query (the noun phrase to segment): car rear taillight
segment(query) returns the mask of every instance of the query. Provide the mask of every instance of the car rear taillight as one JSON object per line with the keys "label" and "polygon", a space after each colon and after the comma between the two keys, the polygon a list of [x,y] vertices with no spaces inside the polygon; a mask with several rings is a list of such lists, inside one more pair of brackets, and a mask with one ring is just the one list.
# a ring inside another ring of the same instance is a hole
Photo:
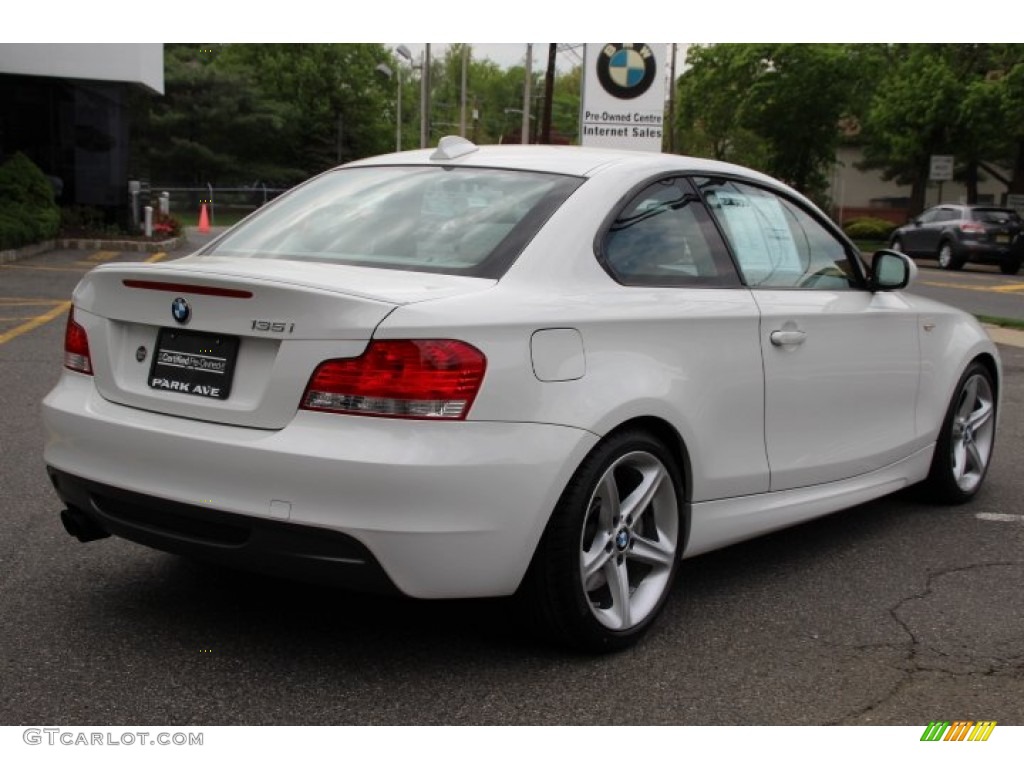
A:
{"label": "car rear taillight", "polygon": [[304,409],[350,414],[421,419],[464,419],[480,387],[486,367],[486,358],[478,349],[464,342],[453,340],[384,340],[372,342],[359,358],[324,361],[313,373],[299,406]]}
{"label": "car rear taillight", "polygon": [[986,230],[984,224],[979,222],[965,221],[960,224],[959,228],[963,233],[978,234],[983,234]]}
{"label": "car rear taillight", "polygon": [[84,328],[74,321],[74,306],[69,311],[66,327],[64,347],[64,364],[68,369],[89,375],[93,374],[87,334]]}

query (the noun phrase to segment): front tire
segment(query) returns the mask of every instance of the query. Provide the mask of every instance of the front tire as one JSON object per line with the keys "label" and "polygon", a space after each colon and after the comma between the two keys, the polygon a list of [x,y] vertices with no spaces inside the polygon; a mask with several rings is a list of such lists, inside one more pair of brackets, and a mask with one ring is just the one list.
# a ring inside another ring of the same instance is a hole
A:
{"label": "front tire", "polygon": [[1012,260],[1007,260],[1000,263],[1000,270],[1002,274],[1009,275],[1015,275],[1019,273],[1022,265],[1022,261],[1018,259],[1014,259]]}
{"label": "front tire", "polygon": [[545,633],[564,643],[588,651],[606,652],[624,649],[637,641],[649,628],[661,610],[674,582],[684,542],[684,527],[681,514],[682,484],[674,459],[661,442],[645,432],[629,430],[608,437],[585,459],[564,491],[538,547],[526,581],[526,596]]}
{"label": "front tire", "polygon": [[936,446],[929,475],[923,484],[932,501],[948,504],[961,504],[972,498],[980,488],[990,463],[995,438],[996,408],[995,387],[991,373],[983,364],[974,361],[967,369],[959,381],[947,411]]}

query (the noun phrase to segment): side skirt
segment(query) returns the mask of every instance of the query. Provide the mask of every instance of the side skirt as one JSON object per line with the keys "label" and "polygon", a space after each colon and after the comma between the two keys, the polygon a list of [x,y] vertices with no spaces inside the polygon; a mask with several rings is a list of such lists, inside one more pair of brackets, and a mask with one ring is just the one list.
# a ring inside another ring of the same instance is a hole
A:
{"label": "side skirt", "polygon": [[684,559],[860,504],[894,492],[925,479],[928,473],[935,446],[933,444],[904,459],[881,469],[855,477],[822,485],[728,499],[694,503],[691,509],[691,528]]}

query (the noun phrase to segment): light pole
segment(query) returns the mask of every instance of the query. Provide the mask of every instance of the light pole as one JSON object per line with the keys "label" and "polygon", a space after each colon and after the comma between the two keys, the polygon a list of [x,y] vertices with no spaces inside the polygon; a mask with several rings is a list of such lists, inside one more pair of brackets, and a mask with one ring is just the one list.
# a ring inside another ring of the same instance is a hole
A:
{"label": "light pole", "polygon": [[[401,151],[402,123],[402,88],[401,65],[399,61],[397,80],[398,79],[397,105],[396,110],[397,119],[396,134],[396,151]],[[404,45],[398,45],[395,50],[396,54],[405,59],[412,65],[412,56],[408,48]]]}
{"label": "light pole", "polygon": [[420,148],[428,147],[430,115],[430,71],[431,67],[430,56],[430,43],[425,43],[423,52],[421,56],[421,108]]}

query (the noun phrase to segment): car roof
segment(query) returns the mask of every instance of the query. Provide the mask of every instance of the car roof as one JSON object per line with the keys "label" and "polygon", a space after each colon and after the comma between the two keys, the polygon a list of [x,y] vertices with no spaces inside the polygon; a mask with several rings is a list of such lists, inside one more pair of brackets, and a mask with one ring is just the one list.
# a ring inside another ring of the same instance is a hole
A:
{"label": "car roof", "polygon": [[1013,208],[993,203],[976,203],[972,204],[948,202],[950,203],[940,203],[927,210],[936,209],[942,209],[977,210],[995,210],[1011,212],[1015,212]]}
{"label": "car roof", "polygon": [[777,187],[782,186],[777,180],[747,168],[714,160],[653,152],[570,146],[536,145],[472,145],[472,148],[453,158],[439,157],[437,149],[422,149],[368,158],[349,163],[345,167],[380,165],[429,165],[497,168],[555,173],[585,177],[592,177],[613,168],[628,169],[654,174],[660,171],[719,175],[740,176]]}

